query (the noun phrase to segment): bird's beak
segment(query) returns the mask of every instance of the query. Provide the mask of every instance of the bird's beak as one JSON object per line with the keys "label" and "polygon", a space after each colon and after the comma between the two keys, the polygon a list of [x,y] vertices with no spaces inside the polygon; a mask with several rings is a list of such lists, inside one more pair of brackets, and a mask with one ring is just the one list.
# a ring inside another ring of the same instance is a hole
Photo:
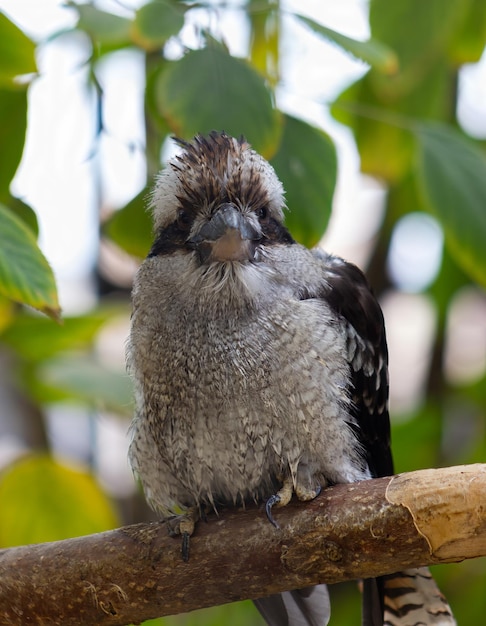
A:
{"label": "bird's beak", "polygon": [[213,215],[188,242],[197,250],[203,262],[220,261],[238,261],[253,260],[256,240],[260,239],[261,234],[255,226],[232,203],[226,203],[221,205]]}

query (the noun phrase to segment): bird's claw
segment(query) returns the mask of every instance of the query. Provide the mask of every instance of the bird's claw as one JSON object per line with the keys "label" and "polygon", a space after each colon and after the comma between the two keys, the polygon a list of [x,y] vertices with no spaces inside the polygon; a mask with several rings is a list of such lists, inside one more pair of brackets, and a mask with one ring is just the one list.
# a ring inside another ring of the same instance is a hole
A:
{"label": "bird's claw", "polygon": [[266,513],[268,521],[277,529],[281,529],[279,525],[274,518],[272,512],[273,507],[281,502],[281,498],[278,493],[273,495],[266,501],[265,508]]}
{"label": "bird's claw", "polygon": [[189,561],[190,551],[190,535],[187,531],[182,533],[182,538],[181,551],[182,559],[185,563]]}

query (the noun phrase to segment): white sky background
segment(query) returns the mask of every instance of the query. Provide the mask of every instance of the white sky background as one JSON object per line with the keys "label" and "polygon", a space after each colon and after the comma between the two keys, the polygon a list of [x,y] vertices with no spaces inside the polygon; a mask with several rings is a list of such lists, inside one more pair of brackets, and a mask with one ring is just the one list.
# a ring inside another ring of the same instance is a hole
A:
{"label": "white sky background", "polygon": [[[76,25],[76,12],[62,6],[62,0],[0,0],[0,8],[35,41],[45,41],[38,49],[39,76],[30,87],[28,131],[25,152],[13,184],[13,192],[33,207],[39,218],[41,247],[54,269],[60,290],[61,305],[67,314],[85,311],[95,304],[95,295],[89,281],[98,251],[99,207],[114,208],[123,206],[144,186],[143,59],[139,52],[123,51],[109,56],[98,66],[98,76],[104,87],[105,131],[98,143],[95,136],[95,102],[87,86],[87,60],[90,47],[81,35],[46,41],[55,32]],[[324,242],[327,249],[365,266],[373,235],[380,224],[384,192],[376,182],[359,174],[359,159],[350,130],[333,121],[326,105],[344,88],[365,72],[367,67],[318,37],[288,15],[283,22],[284,37],[281,52],[282,81],[277,92],[278,107],[323,128],[330,134],[338,149],[339,177],[331,223]],[[392,409],[413,410],[406,401],[419,396],[420,376],[403,376],[403,371],[421,373],[427,365],[428,341],[435,329],[436,313],[428,300],[418,294],[394,293],[383,301],[390,345]],[[422,290],[426,268],[432,281],[440,263],[442,240],[440,231],[433,220],[409,221],[396,238],[388,268],[396,283],[411,292]],[[338,2],[288,0],[283,4],[288,11],[304,13],[327,26],[354,38],[365,39],[369,36],[366,0],[342,0]],[[461,72],[458,111],[460,122],[469,133],[478,138],[486,138],[486,60],[483,56],[481,63],[463,68]],[[247,29],[241,25],[242,13],[221,11],[222,20],[217,22],[232,53],[246,55]],[[102,9],[124,12],[120,5],[135,7],[143,2],[106,0],[97,4]],[[184,31],[185,42],[190,44],[195,31],[189,24]],[[123,336],[120,340],[120,356],[123,351]],[[207,13],[201,9],[199,15],[203,20]],[[60,416],[60,427],[67,424]]]}

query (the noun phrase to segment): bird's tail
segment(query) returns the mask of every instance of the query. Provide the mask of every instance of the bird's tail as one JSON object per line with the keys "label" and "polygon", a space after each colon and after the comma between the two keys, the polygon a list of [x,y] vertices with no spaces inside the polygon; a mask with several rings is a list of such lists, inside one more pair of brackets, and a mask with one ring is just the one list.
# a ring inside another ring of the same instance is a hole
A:
{"label": "bird's tail", "polygon": [[318,585],[297,590],[289,591],[258,599],[253,601],[259,611],[269,626],[327,626],[330,616],[330,602],[326,585]]}
{"label": "bird's tail", "polygon": [[429,626],[457,626],[449,605],[426,567],[404,570],[396,574],[386,576],[381,579],[383,586],[384,610],[384,626],[414,626],[418,624],[423,624]]}
{"label": "bird's tail", "polygon": [[[363,611],[362,626],[457,626],[451,610],[445,598],[438,588],[428,569],[424,567],[407,570],[375,579],[363,580]],[[326,626],[330,618],[330,605],[328,592],[325,584],[298,590],[290,591],[254,600],[255,605],[269,626]]]}

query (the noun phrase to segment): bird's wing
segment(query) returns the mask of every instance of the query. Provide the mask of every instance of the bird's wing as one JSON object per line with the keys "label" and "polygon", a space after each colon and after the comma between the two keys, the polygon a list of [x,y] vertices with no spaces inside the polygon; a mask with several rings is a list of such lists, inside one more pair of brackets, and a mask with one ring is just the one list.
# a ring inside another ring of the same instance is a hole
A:
{"label": "bird's wing", "polygon": [[325,277],[324,297],[327,303],[335,312],[338,317],[344,319],[347,336],[348,359],[350,363],[352,388],[350,391],[353,401],[352,411],[356,420],[356,434],[362,446],[372,476],[379,477],[393,474],[393,465],[390,444],[390,430],[388,408],[388,356],[384,322],[381,309],[363,273],[354,265],[339,258],[316,252],[317,256],[325,259],[326,268]]}

